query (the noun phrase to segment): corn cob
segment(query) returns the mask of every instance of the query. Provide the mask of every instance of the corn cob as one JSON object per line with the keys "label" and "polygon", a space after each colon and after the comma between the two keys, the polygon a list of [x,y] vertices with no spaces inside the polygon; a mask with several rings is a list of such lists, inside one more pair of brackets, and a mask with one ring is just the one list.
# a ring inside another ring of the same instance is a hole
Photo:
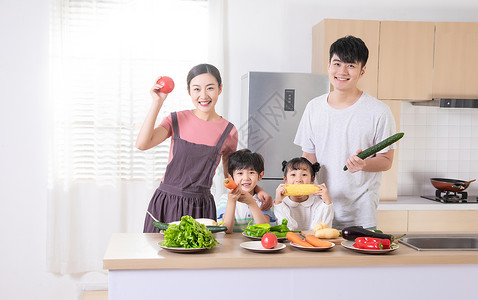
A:
{"label": "corn cob", "polygon": [[285,186],[286,192],[284,195],[289,196],[310,195],[320,190],[322,190],[318,187],[313,184],[289,184]]}

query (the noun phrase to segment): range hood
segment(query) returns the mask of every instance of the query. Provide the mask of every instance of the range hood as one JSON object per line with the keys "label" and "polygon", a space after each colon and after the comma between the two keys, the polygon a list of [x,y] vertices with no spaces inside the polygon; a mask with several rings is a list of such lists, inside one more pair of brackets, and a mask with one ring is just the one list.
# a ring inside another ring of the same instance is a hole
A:
{"label": "range hood", "polygon": [[412,105],[421,106],[431,106],[443,108],[478,108],[478,99],[468,99],[446,98],[434,98],[433,100],[429,101],[412,102]]}

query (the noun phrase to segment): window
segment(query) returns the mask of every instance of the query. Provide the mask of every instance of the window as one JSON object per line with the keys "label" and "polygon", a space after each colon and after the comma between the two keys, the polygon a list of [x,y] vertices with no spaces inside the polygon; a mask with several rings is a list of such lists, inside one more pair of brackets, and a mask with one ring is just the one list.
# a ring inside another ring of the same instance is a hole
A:
{"label": "window", "polygon": [[164,173],[169,153],[169,141],[143,153],[135,148],[135,140],[151,102],[149,90],[158,76],[165,75],[172,77],[176,84],[175,90],[167,99],[158,117],[158,122],[172,111],[193,108],[186,90],[186,76],[191,66],[207,61],[208,49],[208,9],[206,1],[104,0],[64,0],[55,2],[52,21],[52,68],[53,132],[50,179],[91,180],[106,183],[116,180],[159,180]]}
{"label": "window", "polygon": [[211,34],[221,37],[222,19],[222,1],[162,0],[52,0],[51,29],[51,58],[50,161],[48,208],[47,267],[50,272],[68,274],[102,270],[102,258],[111,235],[120,232],[142,232],[145,210],[158,181],[163,175],[169,154],[169,146],[166,142],[147,151],[140,151],[135,148],[135,141],[152,101],[149,91],[157,77],[166,75],[175,79],[175,90],[168,96],[157,119],[158,123],[172,111],[191,109],[193,105],[186,89],[186,76],[191,67],[200,63],[209,62],[214,53],[221,53],[222,40],[218,38],[210,39]]}

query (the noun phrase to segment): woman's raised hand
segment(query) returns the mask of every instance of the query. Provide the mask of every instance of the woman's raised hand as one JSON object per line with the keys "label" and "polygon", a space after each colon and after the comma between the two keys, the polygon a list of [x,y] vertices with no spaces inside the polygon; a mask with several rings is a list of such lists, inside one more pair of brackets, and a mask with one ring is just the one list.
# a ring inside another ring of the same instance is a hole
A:
{"label": "woman's raised hand", "polygon": [[159,84],[158,82],[161,77],[158,77],[153,87],[151,88],[150,93],[154,101],[158,101],[161,105],[164,102],[168,94],[166,93],[161,92],[160,90],[164,85],[164,83],[160,82]]}

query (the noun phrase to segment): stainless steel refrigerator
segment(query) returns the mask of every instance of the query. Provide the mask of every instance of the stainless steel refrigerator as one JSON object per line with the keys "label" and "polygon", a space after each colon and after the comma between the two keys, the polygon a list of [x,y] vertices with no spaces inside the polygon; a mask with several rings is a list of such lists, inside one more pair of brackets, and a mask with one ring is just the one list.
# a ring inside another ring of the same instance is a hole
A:
{"label": "stainless steel refrigerator", "polygon": [[316,97],[329,92],[330,88],[328,74],[256,72],[250,72],[242,76],[242,102],[248,106],[242,111],[241,124],[239,130],[239,144],[238,149],[246,148],[263,155],[265,162],[265,173],[263,179],[258,184],[274,197],[277,186],[283,182],[282,161],[301,156],[302,152],[301,148],[293,143],[302,114],[308,102]]}

